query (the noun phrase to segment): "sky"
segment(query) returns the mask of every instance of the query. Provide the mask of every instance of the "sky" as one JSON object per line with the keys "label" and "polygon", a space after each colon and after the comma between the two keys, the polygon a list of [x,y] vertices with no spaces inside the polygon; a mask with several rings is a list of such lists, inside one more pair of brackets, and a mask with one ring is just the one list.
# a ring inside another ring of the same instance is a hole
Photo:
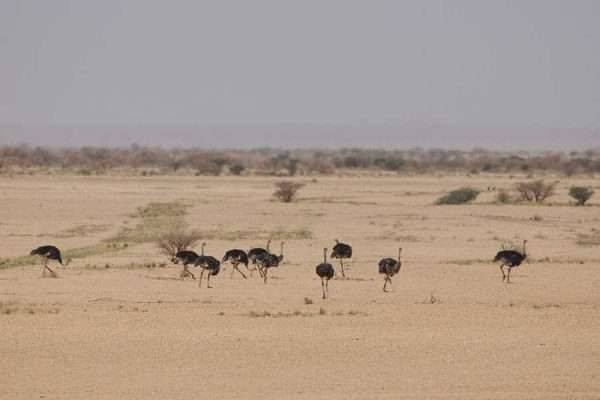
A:
{"label": "sky", "polygon": [[121,146],[132,141],[172,146],[171,131],[181,137],[175,142],[212,147],[268,145],[268,139],[284,146],[392,145],[450,147],[476,145],[543,148],[600,146],[600,1],[592,0],[451,0],[404,1],[362,0],[218,0],[212,1],[100,0],[0,0],[0,143],[26,142],[63,145],[107,143]]}

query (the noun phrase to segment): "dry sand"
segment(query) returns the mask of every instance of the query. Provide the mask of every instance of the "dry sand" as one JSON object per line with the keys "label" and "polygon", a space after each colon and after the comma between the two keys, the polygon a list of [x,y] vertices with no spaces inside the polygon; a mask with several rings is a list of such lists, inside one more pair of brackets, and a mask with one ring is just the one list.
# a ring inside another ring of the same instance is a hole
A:
{"label": "dry sand", "polygon": [[[94,245],[137,223],[132,213],[151,202],[185,201],[188,206],[185,221],[208,236],[207,253],[221,258],[226,249],[260,246],[271,233],[288,236],[284,262],[266,286],[257,276],[244,280],[227,266],[212,281],[214,289],[197,288],[197,281],[179,279],[180,266],[148,268],[141,264],[169,262],[153,243],[131,244],[124,250],[75,258],[68,267],[58,267],[59,279],[42,278],[39,264],[0,269],[0,398],[5,399],[386,399],[600,399],[600,247],[577,245],[578,234],[590,234],[600,219],[598,199],[588,207],[569,207],[565,189],[574,181],[563,181],[550,206],[494,205],[494,192],[484,192],[475,204],[463,206],[432,206],[433,201],[447,190],[466,185],[509,187],[516,181],[507,177],[331,177],[308,183],[296,204],[271,202],[273,178],[152,178],[36,176],[0,179],[0,258],[22,256],[38,245],[55,244],[64,250]],[[331,247],[335,238],[353,244],[355,255],[346,278],[330,281],[330,299],[322,301],[320,283],[313,269],[321,260],[323,247]],[[503,239],[519,242],[527,237],[531,261],[513,271],[513,284],[503,284],[498,267],[490,262]],[[392,293],[382,293],[383,279],[377,273],[377,261],[384,256],[396,256],[398,246],[404,247],[403,271],[393,279]]]}

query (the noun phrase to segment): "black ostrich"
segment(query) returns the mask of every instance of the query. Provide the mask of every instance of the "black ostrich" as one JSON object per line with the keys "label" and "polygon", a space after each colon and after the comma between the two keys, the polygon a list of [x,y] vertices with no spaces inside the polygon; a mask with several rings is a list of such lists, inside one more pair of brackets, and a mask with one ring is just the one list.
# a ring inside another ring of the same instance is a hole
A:
{"label": "black ostrich", "polygon": [[[250,270],[251,276],[253,272],[253,271],[259,268],[256,267],[257,264],[257,258],[259,255],[263,255],[269,253],[270,249],[271,239],[269,239],[266,245],[266,249],[264,248],[253,248],[248,251],[247,256],[249,260],[250,263],[254,266],[256,266],[254,268]],[[260,274],[262,278],[262,273],[259,269],[259,274]]]}
{"label": "black ostrich", "polygon": [[182,263],[183,269],[179,276],[184,279],[186,276],[190,276],[194,279],[196,279],[194,274],[187,268],[188,264],[194,264],[199,255],[195,251],[183,250],[182,251],[178,251],[175,255],[171,260],[175,264]]}
{"label": "black ostrich", "polygon": [[43,277],[46,273],[46,270],[50,271],[52,277],[56,277],[57,275],[48,265],[49,260],[54,260],[58,261],[62,265],[64,265],[62,261],[61,254],[60,250],[56,247],[51,245],[45,245],[37,248],[31,251],[29,255],[37,255],[40,257],[43,268]]}
{"label": "black ostrich", "polygon": [[324,262],[316,266],[316,273],[321,279],[323,295],[322,298],[326,300],[328,293],[328,281],[334,277],[335,271],[333,265],[327,262],[327,248],[324,248]]}
{"label": "black ostrich", "polygon": [[226,252],[222,260],[222,264],[229,261],[233,267],[232,269],[231,278],[233,278],[234,273],[236,270],[242,275],[244,279],[247,279],[246,275],[238,268],[238,264],[244,264],[248,269],[248,264],[249,262],[248,257],[245,251],[238,249],[233,249]]}
{"label": "black ostrich", "polygon": [[384,258],[379,261],[379,273],[385,275],[385,282],[383,287],[383,291],[387,293],[387,285],[392,283],[391,279],[394,275],[399,273],[402,264],[401,261],[401,256],[402,248],[398,248],[398,260],[391,258]]}
{"label": "black ostrich", "polygon": [[216,276],[219,272],[221,263],[215,257],[209,256],[204,255],[204,249],[207,243],[202,243],[201,249],[201,255],[197,257],[193,266],[203,268],[199,280],[199,287],[201,287],[201,283],[203,278],[204,271],[208,271],[207,282],[207,287],[212,288],[210,285],[210,276]]}
{"label": "black ostrich", "polygon": [[265,284],[267,283],[267,275],[270,268],[278,267],[284,259],[283,251],[284,243],[283,240],[280,245],[280,256],[271,253],[267,253],[259,254],[256,259],[257,265]]}
{"label": "black ostrich", "polygon": [[[494,258],[494,262],[499,262],[503,278],[503,282],[510,283],[510,275],[512,268],[519,266],[527,257],[526,250],[526,246],[527,240],[523,240],[523,249],[522,253],[518,251],[514,250],[503,250],[498,252]],[[508,267],[507,273],[505,274],[504,270],[504,266]]]}
{"label": "black ostrich", "polygon": [[344,267],[343,263],[343,259],[352,258],[352,247],[347,244],[339,242],[339,240],[335,239],[336,244],[333,248],[333,250],[331,254],[331,258],[336,258],[340,260],[342,276],[345,277]]}
{"label": "black ostrich", "polygon": [[271,245],[271,239],[269,239],[266,244],[266,248],[253,248],[248,251],[247,256],[250,262],[255,266],[257,262],[257,258],[259,254],[269,253],[270,243]]}

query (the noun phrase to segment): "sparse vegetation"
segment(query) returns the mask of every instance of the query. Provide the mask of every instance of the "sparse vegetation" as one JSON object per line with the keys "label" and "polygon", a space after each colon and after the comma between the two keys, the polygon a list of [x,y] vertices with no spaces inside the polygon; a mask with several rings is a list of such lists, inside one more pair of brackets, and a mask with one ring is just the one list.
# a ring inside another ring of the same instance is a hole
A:
{"label": "sparse vegetation", "polygon": [[163,254],[172,257],[178,252],[189,249],[195,245],[201,238],[199,232],[193,231],[187,232],[183,230],[178,230],[176,231],[172,231],[161,235],[157,241],[157,245]]}
{"label": "sparse vegetation", "polygon": [[600,231],[595,229],[590,233],[588,234],[578,234],[577,237],[576,244],[582,246],[600,246]]}
{"label": "sparse vegetation", "polygon": [[441,299],[440,298],[435,296],[433,292],[431,292],[429,296],[422,301],[422,304],[439,304],[441,303]]}
{"label": "sparse vegetation", "polygon": [[594,193],[593,189],[589,187],[577,186],[572,186],[569,190],[569,195],[577,201],[576,206],[584,206],[587,201],[592,197]]}
{"label": "sparse vegetation", "polygon": [[496,202],[500,204],[508,204],[512,202],[512,198],[509,192],[503,189],[502,189],[497,193],[496,198]]}
{"label": "sparse vegetation", "polygon": [[34,171],[49,174],[57,172],[90,176],[115,172],[146,176],[172,174],[195,175],[211,175],[230,174],[286,176],[317,174],[332,174],[340,170],[365,170],[382,171],[386,173],[421,174],[443,171],[469,174],[486,173],[529,173],[544,171],[559,173],[569,176],[577,174],[591,174],[600,172],[600,151],[594,150],[567,153],[559,152],[536,154],[499,152],[480,149],[464,151],[432,149],[386,150],[359,149],[321,150],[284,150],[270,149],[215,151],[196,149],[170,149],[152,148],[134,145],[128,148],[109,148],[91,147],[55,149],[21,145],[0,147],[1,173],[24,174]]}
{"label": "sparse vegetation", "polygon": [[465,187],[452,191],[446,195],[439,198],[436,202],[437,205],[456,205],[469,203],[475,200],[478,196],[480,192],[476,189]]}
{"label": "sparse vegetation", "polygon": [[282,202],[287,203],[294,201],[296,197],[298,192],[304,185],[303,183],[288,181],[280,181],[275,183],[276,190],[273,195],[277,199]]}
{"label": "sparse vegetation", "polygon": [[516,184],[516,189],[519,194],[522,201],[533,202],[538,203],[542,203],[548,198],[554,194],[557,182],[546,183],[544,180],[537,180],[535,181],[525,182],[521,182]]}

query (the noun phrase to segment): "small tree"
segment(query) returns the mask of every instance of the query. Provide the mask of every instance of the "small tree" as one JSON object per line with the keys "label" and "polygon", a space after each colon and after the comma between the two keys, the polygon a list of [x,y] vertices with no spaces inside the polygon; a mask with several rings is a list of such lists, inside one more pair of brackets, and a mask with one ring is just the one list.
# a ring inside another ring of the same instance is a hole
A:
{"label": "small tree", "polygon": [[470,202],[476,199],[480,192],[475,189],[466,187],[464,188],[458,189],[450,192],[446,195],[439,198],[436,202],[437,205],[450,205],[465,204]]}
{"label": "small tree", "polygon": [[295,198],[297,194],[298,190],[304,186],[304,184],[290,181],[280,181],[275,183],[277,189],[274,193],[274,195],[279,201],[287,203],[292,202]]}
{"label": "small tree", "polygon": [[186,232],[182,230],[176,230],[163,235],[158,239],[157,244],[161,252],[171,257],[175,256],[177,252],[188,249],[195,245],[201,238],[200,233],[194,231],[190,232]]}
{"label": "small tree", "polygon": [[577,201],[576,206],[583,206],[591,198],[595,191],[589,187],[572,186],[569,191],[569,195]]}
{"label": "small tree", "polygon": [[535,180],[537,181],[525,182],[521,182],[516,184],[516,188],[522,200],[532,202],[540,203],[544,202],[547,198],[553,195],[557,182],[547,183],[542,180]]}

